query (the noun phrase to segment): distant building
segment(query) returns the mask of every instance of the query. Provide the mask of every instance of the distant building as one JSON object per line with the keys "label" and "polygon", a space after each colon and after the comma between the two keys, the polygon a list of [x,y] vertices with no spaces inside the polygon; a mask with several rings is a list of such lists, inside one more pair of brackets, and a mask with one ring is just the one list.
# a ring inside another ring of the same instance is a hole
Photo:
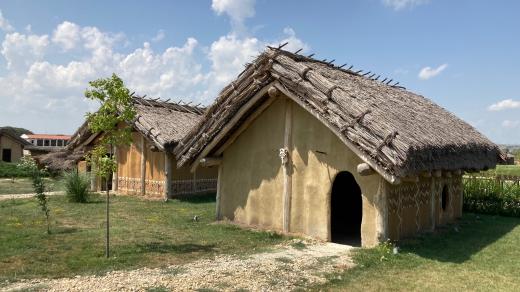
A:
{"label": "distant building", "polygon": [[21,137],[31,144],[25,147],[26,153],[24,154],[29,154],[35,156],[43,154],[62,149],[70,142],[71,136],[69,135],[63,135],[59,134],[55,135],[51,134],[23,134]]}
{"label": "distant building", "polygon": [[12,132],[4,128],[0,128],[0,160],[4,162],[17,162],[23,155],[24,147],[29,144],[27,141],[19,137]]}

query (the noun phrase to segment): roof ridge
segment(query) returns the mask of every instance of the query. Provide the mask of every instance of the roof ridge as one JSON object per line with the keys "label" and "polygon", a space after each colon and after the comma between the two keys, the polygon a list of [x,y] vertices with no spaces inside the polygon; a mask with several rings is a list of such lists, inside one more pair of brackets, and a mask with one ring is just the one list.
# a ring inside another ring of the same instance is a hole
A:
{"label": "roof ridge", "polygon": [[[351,64],[348,68],[342,68],[350,64],[344,62],[344,64],[338,66],[333,63],[337,60],[335,58],[330,61],[326,59],[320,60],[312,57],[316,54],[313,53],[306,56],[301,54],[302,49],[292,52],[282,49],[282,48],[289,43],[287,42],[282,44],[277,47],[267,46],[267,48],[273,50],[289,55],[289,57],[295,57],[301,60],[313,62],[318,63],[329,66],[337,70],[360,77],[386,85],[393,88],[402,89],[407,90],[404,86],[399,85],[400,83],[392,78],[387,77],[381,80],[378,79],[382,76],[381,75],[370,71],[363,73],[364,70],[358,70],[354,71],[354,65]],[[394,81],[394,84],[390,84]]]}
{"label": "roof ridge", "polygon": [[163,100],[159,98],[146,98],[146,95],[143,96],[132,96],[134,104],[136,103],[145,106],[151,107],[168,108],[166,109],[182,112],[191,113],[199,115],[203,114],[206,108],[200,105],[201,103],[194,105],[190,104],[193,102],[186,102],[181,99],[172,102],[170,98]]}

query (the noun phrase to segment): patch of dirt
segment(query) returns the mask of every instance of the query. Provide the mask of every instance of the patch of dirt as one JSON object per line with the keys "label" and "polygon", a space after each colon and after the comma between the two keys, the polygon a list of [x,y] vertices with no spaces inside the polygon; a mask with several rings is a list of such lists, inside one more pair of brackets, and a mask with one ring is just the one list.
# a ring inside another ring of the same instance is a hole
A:
{"label": "patch of dirt", "polygon": [[273,251],[246,256],[228,255],[221,255],[209,260],[205,259],[196,261],[186,264],[153,269],[145,268],[129,271],[114,271],[102,276],[77,276],[73,278],[26,280],[6,285],[2,289],[9,291],[30,289],[37,287],[45,291],[146,291],[155,289],[177,291],[195,291],[199,290],[222,291],[248,290],[253,291],[284,291],[307,287],[314,284],[326,282],[326,275],[353,267],[350,255],[352,247],[332,243],[310,242],[297,240],[277,246]]}
{"label": "patch of dirt", "polygon": [[[31,193],[27,194],[12,194],[0,195],[0,201],[4,200],[17,199],[25,199],[34,197],[35,195],[34,193]],[[62,191],[57,191],[53,192],[45,192],[45,195],[49,196],[58,195],[62,195],[65,193]]]}

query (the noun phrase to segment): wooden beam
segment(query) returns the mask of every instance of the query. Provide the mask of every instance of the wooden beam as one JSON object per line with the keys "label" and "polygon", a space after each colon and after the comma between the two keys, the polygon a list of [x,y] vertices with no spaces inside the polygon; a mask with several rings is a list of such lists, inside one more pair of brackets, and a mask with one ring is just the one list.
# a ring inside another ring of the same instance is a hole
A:
{"label": "wooden beam", "polygon": [[[352,151],[362,160],[367,163],[390,183],[394,185],[400,184],[400,178],[392,174],[387,171],[371,158],[355,146],[352,141],[348,140],[340,131],[340,130],[334,127],[330,127],[329,129]],[[326,126],[329,126],[330,122],[329,122],[324,119],[317,113],[313,110],[296,96],[292,93],[283,87],[280,83],[275,81],[274,84],[283,94],[291,98],[294,102],[298,104]]]}
{"label": "wooden beam", "polygon": [[276,98],[280,96],[281,94],[279,90],[274,86],[270,86],[268,90],[268,93],[270,97]]}
{"label": "wooden beam", "polygon": [[275,97],[270,97],[263,103],[251,114],[249,116],[240,126],[226,141],[215,153],[215,155],[220,156],[240,135],[243,132],[257,119],[260,114],[264,112],[276,99]]}
{"label": "wooden beam", "polygon": [[173,196],[173,188],[172,184],[173,178],[173,154],[168,152],[165,152],[164,159],[164,197],[165,201],[172,198]]}
{"label": "wooden beam", "polygon": [[292,107],[293,105],[291,100],[287,98],[285,101],[285,116],[284,139],[284,147],[287,152],[287,159],[283,166],[284,177],[283,210],[283,231],[287,234],[290,230],[290,223],[292,188],[292,163],[291,159],[292,141]]}
{"label": "wooden beam", "polygon": [[222,164],[219,164],[218,169],[217,185],[216,202],[216,221],[221,220],[221,194],[222,194],[221,190],[222,184],[221,182],[222,178],[223,168]]}
{"label": "wooden beam", "polygon": [[428,178],[432,177],[432,172],[430,171],[425,171],[421,173],[421,176],[424,177]]}
{"label": "wooden beam", "polygon": [[190,168],[192,172],[196,169],[201,159],[207,156],[227,135],[249,110],[261,99],[265,96],[267,92],[271,85],[266,85],[261,89],[250,99],[241,107],[233,117],[218,133],[207,146],[204,147],[202,151],[194,161]]}
{"label": "wooden beam", "polygon": [[146,159],[147,154],[145,137],[141,134],[141,159],[140,163],[141,171],[141,194],[143,197],[146,193]]}
{"label": "wooden beam", "polygon": [[404,182],[419,182],[419,177],[417,176],[406,176],[408,177],[403,177],[400,179]]}
{"label": "wooden beam", "polygon": [[208,167],[213,166],[220,165],[222,161],[222,157],[204,157],[206,158],[202,158],[200,162],[200,165],[204,167]]}
{"label": "wooden beam", "polygon": [[365,163],[361,163],[357,165],[357,172],[362,176],[367,176],[372,175],[376,173],[375,171],[369,164]]}

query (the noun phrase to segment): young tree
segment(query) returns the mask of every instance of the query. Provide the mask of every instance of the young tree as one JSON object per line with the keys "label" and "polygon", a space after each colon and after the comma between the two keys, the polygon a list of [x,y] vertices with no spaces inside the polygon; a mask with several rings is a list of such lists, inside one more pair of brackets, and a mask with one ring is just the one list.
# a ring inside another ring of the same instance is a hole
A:
{"label": "young tree", "polygon": [[35,190],[35,196],[41,209],[45,216],[47,225],[47,234],[51,234],[50,227],[50,210],[48,206],[48,199],[46,195],[45,196],[46,187],[44,179],[47,173],[47,169],[40,169],[37,165],[33,158],[26,156],[21,159],[21,161],[18,166],[29,174],[32,181],[34,192]]}
{"label": "young tree", "polygon": [[132,128],[129,126],[136,116],[136,112],[133,106],[132,95],[129,90],[125,87],[123,80],[114,74],[109,78],[100,79],[89,82],[90,88],[85,91],[86,98],[96,101],[100,103],[100,108],[95,112],[86,114],[89,127],[92,133],[100,133],[101,137],[95,148],[90,151],[87,155],[87,160],[90,164],[95,176],[105,179],[106,193],[106,257],[110,257],[109,240],[109,216],[110,194],[108,183],[111,174],[117,170],[117,163],[113,156],[113,151],[114,147],[131,144],[131,132]]}

